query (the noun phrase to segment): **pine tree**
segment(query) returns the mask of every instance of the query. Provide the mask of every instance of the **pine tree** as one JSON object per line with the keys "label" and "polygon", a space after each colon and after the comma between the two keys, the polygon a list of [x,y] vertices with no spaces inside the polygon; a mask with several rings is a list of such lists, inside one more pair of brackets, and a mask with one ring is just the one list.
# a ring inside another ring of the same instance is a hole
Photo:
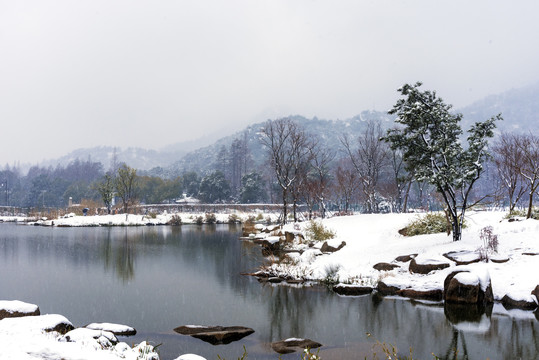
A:
{"label": "pine tree", "polygon": [[462,114],[454,114],[450,112],[452,106],[444,103],[442,99],[438,97],[434,91],[422,91],[418,88],[423,84],[419,82],[414,85],[406,84],[398,90],[404,98],[398,100],[388,114],[397,114],[396,122],[403,127],[390,129],[384,139],[390,143],[392,149],[398,149],[402,151],[407,170],[412,174],[417,181],[425,181],[433,185],[443,198],[449,218],[452,224],[454,242],[460,240],[464,217],[468,204],[470,193],[474,184],[479,178],[483,170],[483,163],[488,158],[487,145],[487,139],[493,137],[493,131],[496,120],[501,120],[501,114],[483,122],[475,123],[468,132],[468,146],[465,150],[461,144],[460,137],[463,133],[460,124]]}

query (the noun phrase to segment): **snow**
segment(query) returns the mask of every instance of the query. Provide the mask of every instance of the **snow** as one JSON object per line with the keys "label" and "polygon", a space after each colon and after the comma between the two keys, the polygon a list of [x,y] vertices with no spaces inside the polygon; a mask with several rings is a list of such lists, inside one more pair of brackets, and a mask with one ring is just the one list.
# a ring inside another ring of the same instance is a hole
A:
{"label": "snow", "polygon": [[[491,283],[495,300],[500,301],[509,290],[530,294],[539,283],[539,274],[535,269],[539,268],[539,256],[524,255],[524,253],[539,253],[539,221],[529,220],[509,222],[504,220],[505,212],[499,211],[470,211],[466,218],[467,228],[463,229],[462,241],[454,242],[446,233],[405,237],[398,234],[398,230],[404,227],[418,215],[414,214],[364,214],[331,218],[322,220],[323,225],[336,232],[336,237],[331,243],[340,244],[343,240],[347,244],[343,249],[334,253],[321,255],[306,250],[301,256],[294,255],[291,264],[273,264],[270,269],[276,276],[287,275],[306,280],[323,280],[332,269],[341,283],[376,285],[382,278],[385,284],[402,288],[411,288],[421,291],[442,289],[446,276],[457,269],[471,271],[471,275],[460,275],[470,282],[479,282],[484,290]],[[484,245],[479,236],[481,228],[492,225],[494,233],[498,235],[498,254],[494,253],[492,257],[512,259],[506,263],[482,262],[461,266],[442,256],[451,251],[462,251],[475,252]],[[451,264],[448,268],[432,272],[427,275],[413,274],[408,271],[408,264],[397,263],[403,267],[382,273],[372,268],[374,264],[381,262],[395,263],[395,257],[418,253],[416,262],[423,263],[441,262]]]}
{"label": "snow", "polygon": [[28,314],[33,313],[38,310],[38,306],[34,304],[26,303],[21,301],[15,300],[0,300],[0,310],[4,310],[10,313],[16,313]]}
{"label": "snow", "polygon": [[461,272],[463,273],[458,273],[454,278],[460,283],[464,285],[479,285],[480,281],[479,277],[475,274],[470,272]]}
{"label": "snow", "polygon": [[206,360],[205,358],[195,354],[184,354],[175,359],[176,360]]}
{"label": "snow", "polygon": [[87,325],[84,327],[88,329],[99,330],[103,330],[111,332],[116,334],[121,333],[134,332],[135,330],[134,328],[124,325],[109,323],[92,323]]}
{"label": "snow", "polygon": [[52,359],[79,360],[83,359],[94,360],[111,360],[116,359],[136,360],[140,359],[153,360],[159,359],[153,348],[144,342],[132,348],[125,343],[112,344],[117,341],[112,333],[98,330],[84,329],[75,329],[63,335],[51,330],[59,324],[71,324],[64,316],[55,314],[0,319],[0,359],[4,360],[13,359],[27,360],[44,359]]}

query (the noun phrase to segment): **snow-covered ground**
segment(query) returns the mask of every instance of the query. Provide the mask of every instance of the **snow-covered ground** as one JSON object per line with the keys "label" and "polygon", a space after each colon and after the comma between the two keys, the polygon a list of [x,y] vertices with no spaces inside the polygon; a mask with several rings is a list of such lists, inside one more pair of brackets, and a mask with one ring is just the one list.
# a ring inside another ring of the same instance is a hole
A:
{"label": "snow-covered ground", "polygon": [[[505,213],[496,211],[470,212],[466,219],[467,227],[463,232],[462,241],[454,242],[446,233],[405,237],[399,234],[398,230],[404,227],[418,215],[414,214],[366,214],[326,219],[322,223],[336,233],[336,237],[328,242],[336,248],[344,240],[347,246],[336,252],[322,255],[319,249],[320,243],[302,253],[291,253],[292,262],[271,265],[272,273],[281,276],[291,275],[296,278],[310,280],[322,280],[330,276],[343,283],[359,284],[374,286],[382,279],[388,285],[419,290],[443,289],[444,280],[449,273],[455,270],[456,264],[442,255],[445,253],[464,250],[475,251],[483,245],[480,235],[480,229],[491,225],[499,240],[498,253],[491,253],[490,256],[500,258],[507,257],[511,260],[505,263],[483,262],[465,265],[476,273],[489,273],[495,300],[501,300],[505,294],[512,294],[514,298],[529,296],[539,282],[539,221],[530,219],[510,222],[504,219]],[[413,274],[408,271],[409,263],[397,263],[395,257],[417,253],[416,262],[441,262],[451,264],[448,268],[430,273],[426,275]],[[382,272],[374,269],[374,265],[381,262],[396,263],[401,266],[394,270]]]}

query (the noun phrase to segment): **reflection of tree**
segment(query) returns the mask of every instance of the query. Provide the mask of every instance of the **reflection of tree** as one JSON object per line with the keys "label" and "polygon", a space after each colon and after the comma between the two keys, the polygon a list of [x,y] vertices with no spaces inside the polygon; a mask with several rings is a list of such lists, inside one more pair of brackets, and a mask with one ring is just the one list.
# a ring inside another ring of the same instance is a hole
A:
{"label": "reflection of tree", "polygon": [[131,240],[128,236],[127,229],[126,230],[124,240],[121,245],[117,252],[116,257],[116,271],[120,279],[124,282],[131,280],[134,276],[134,269],[135,247],[131,242]]}

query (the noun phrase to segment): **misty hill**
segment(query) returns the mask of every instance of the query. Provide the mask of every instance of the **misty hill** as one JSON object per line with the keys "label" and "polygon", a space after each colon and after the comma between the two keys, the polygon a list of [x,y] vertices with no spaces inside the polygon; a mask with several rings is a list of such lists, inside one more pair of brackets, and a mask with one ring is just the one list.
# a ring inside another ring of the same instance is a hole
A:
{"label": "misty hill", "polygon": [[[219,152],[224,148],[229,148],[235,139],[245,139],[255,167],[263,165],[266,155],[261,145],[259,132],[266,122],[261,122],[248,126],[243,130],[221,138],[210,132],[205,138],[170,145],[160,150],[150,150],[139,148],[116,149],[118,162],[126,162],[129,166],[139,169],[140,173],[165,177],[175,177],[187,171],[194,171],[200,174],[211,172],[218,167],[217,161]],[[498,124],[498,131],[536,132],[539,121],[539,83],[531,86],[512,90],[496,95],[489,96],[466,107],[455,110],[463,114],[463,130],[467,130],[473,122],[485,120],[501,112],[504,120]],[[364,111],[351,119],[341,120],[325,120],[316,118],[310,119],[297,115],[291,117],[303,126],[308,132],[318,134],[327,146],[337,150],[341,148],[339,137],[345,133],[355,137],[364,129],[367,120],[380,120],[384,127],[390,127],[393,120],[386,112]],[[59,164],[64,166],[76,159],[97,161],[102,163],[106,170],[110,166],[114,148],[103,146],[76,150],[58,159],[40,163],[41,166],[55,166]]]}
{"label": "misty hill", "polygon": [[539,82],[537,84],[517,89],[513,89],[500,94],[489,96],[468,106],[458,110],[464,115],[463,120],[463,125],[464,129],[468,129],[471,124],[478,121],[483,121],[501,112],[504,121],[497,124],[497,130],[507,132],[517,132],[521,133],[530,132],[536,132],[539,124]]}
{"label": "misty hill", "polygon": [[64,156],[54,160],[43,161],[40,165],[43,167],[60,165],[65,166],[77,159],[82,160],[90,160],[96,162],[100,162],[106,171],[110,167],[114,152],[116,151],[117,162],[124,162],[133,167],[140,169],[150,169],[157,165],[166,166],[171,164],[179,158],[185,155],[188,151],[163,152],[134,147],[125,149],[109,146],[100,146],[98,147],[77,149]]}
{"label": "misty hill", "polygon": [[[266,122],[262,122],[248,126],[242,131],[233,134],[222,138],[211,145],[196,150],[187,154],[180,160],[173,164],[168,170],[170,174],[179,175],[184,172],[190,171],[194,171],[202,174],[210,172],[218,167],[217,161],[219,153],[223,147],[229,148],[232,143],[235,139],[246,139],[247,145],[255,167],[262,165],[266,158],[266,154],[260,142],[260,131]],[[304,127],[307,132],[318,135],[326,146],[338,150],[341,146],[339,137],[346,133],[351,135],[358,134],[365,128],[368,120],[379,120],[385,128],[393,124],[393,119],[387,113],[374,111],[365,111],[358,115],[348,120],[324,120],[316,118],[310,119],[297,115],[289,117]]]}

